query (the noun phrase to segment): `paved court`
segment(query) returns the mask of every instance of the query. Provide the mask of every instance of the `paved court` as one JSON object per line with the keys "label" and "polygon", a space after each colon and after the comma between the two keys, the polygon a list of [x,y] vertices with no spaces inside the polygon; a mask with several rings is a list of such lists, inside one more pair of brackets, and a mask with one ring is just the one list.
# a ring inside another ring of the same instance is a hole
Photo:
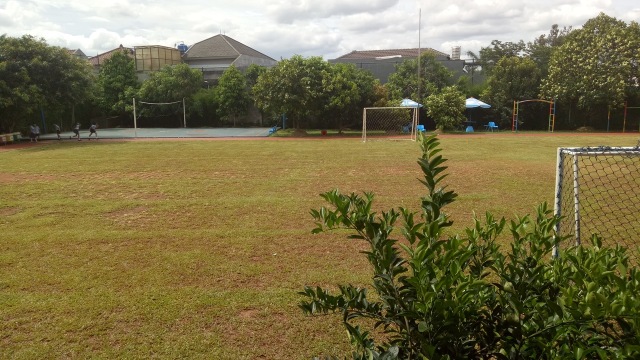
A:
{"label": "paved court", "polygon": [[[99,138],[110,139],[154,138],[217,138],[240,137],[269,137],[271,128],[140,128],[136,129],[130,128],[98,128],[97,133]],[[49,133],[40,136],[41,139],[49,140],[58,138],[55,133]],[[81,129],[80,134],[81,139],[87,139],[89,135],[88,129]],[[74,135],[73,132],[63,132],[60,136],[64,139],[69,139],[69,137]]]}

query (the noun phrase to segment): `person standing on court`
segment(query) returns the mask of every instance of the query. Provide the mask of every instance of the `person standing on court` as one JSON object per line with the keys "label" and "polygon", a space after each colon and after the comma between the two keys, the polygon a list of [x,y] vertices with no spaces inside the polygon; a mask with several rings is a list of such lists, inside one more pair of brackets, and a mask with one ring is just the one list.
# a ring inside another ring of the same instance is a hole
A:
{"label": "person standing on court", "polygon": [[40,129],[38,125],[36,123],[34,126],[35,129],[35,133],[36,143],[39,139],[40,133]]}
{"label": "person standing on court", "polygon": [[61,138],[60,134],[61,130],[59,126],[60,125],[54,124],[54,126],[58,140],[61,140]]}
{"label": "person standing on court", "polygon": [[30,142],[37,142],[35,126],[35,124],[31,124],[33,125],[30,125]]}
{"label": "person standing on court", "polygon": [[97,140],[98,136],[96,131],[97,127],[96,123],[92,123],[89,129],[90,133],[88,137],[90,141],[92,133],[93,135],[94,133]]}
{"label": "person standing on court", "polygon": [[79,129],[80,131],[80,123],[78,122],[73,129],[73,131],[75,135],[74,136],[70,136],[70,139],[76,137],[77,137],[78,141],[82,141],[80,139]]}

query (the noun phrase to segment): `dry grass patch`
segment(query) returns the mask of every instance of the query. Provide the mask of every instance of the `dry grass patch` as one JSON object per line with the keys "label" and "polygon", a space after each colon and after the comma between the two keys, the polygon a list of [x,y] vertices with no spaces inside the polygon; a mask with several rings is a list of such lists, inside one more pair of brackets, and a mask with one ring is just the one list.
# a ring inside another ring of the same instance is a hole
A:
{"label": "dry grass patch", "polygon": [[[4,229],[0,244],[0,351],[7,358],[130,358],[307,359],[319,354],[348,355],[349,346],[337,315],[311,319],[303,316],[297,306],[297,293],[304,285],[369,284],[370,278],[361,242],[346,239],[346,233],[310,235],[314,225],[308,210],[325,205],[318,194],[336,188],[343,192],[374,191],[377,211],[402,206],[418,211],[424,189],[417,180],[422,175],[415,160],[421,155],[417,143],[385,141],[362,143],[357,139],[334,139],[330,140],[108,142],[51,144],[0,153],[3,169],[0,175],[0,223]],[[449,186],[461,195],[449,209],[458,231],[470,224],[473,211],[482,216],[486,210],[509,217],[531,212],[536,204],[552,198],[556,146],[635,145],[637,136],[517,136],[500,134],[474,137],[442,136],[445,157],[449,158]]]}

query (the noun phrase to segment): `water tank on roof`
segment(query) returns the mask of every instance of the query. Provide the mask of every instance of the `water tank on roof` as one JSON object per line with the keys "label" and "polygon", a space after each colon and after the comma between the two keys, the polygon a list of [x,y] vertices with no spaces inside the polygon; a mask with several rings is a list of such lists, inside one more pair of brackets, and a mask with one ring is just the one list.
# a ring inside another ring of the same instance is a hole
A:
{"label": "water tank on roof", "polygon": [[188,46],[182,42],[176,45],[177,48],[180,52],[182,56],[188,49]]}
{"label": "water tank on roof", "polygon": [[453,47],[452,48],[452,53],[451,60],[460,60],[461,54],[461,46],[455,46]]}

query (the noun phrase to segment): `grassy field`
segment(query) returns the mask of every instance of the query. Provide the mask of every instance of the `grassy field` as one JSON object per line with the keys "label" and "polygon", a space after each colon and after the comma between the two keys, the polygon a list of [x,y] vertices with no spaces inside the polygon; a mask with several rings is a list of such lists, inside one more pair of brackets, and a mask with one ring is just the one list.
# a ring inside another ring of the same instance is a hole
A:
{"label": "grassy field", "polygon": [[[418,143],[385,141],[362,143],[355,139],[320,139],[308,140],[191,141],[85,142],[48,142],[17,150],[0,152],[0,358],[196,358],[219,359],[306,359],[319,354],[346,355],[350,349],[339,316],[304,317],[297,307],[297,293],[304,285],[367,284],[370,276],[360,251],[362,244],[345,239],[345,233],[310,235],[314,225],[308,210],[325,205],[318,194],[336,187],[344,192],[375,191],[379,210],[402,206],[417,210],[423,189],[417,179],[421,174],[415,160],[421,155]],[[534,135],[502,133],[441,137],[445,157],[449,158],[449,186],[461,195],[449,209],[458,231],[471,224],[474,211],[482,216],[486,210],[508,218],[529,213],[542,201],[553,202],[556,147],[596,145],[633,146],[640,135]]]}

